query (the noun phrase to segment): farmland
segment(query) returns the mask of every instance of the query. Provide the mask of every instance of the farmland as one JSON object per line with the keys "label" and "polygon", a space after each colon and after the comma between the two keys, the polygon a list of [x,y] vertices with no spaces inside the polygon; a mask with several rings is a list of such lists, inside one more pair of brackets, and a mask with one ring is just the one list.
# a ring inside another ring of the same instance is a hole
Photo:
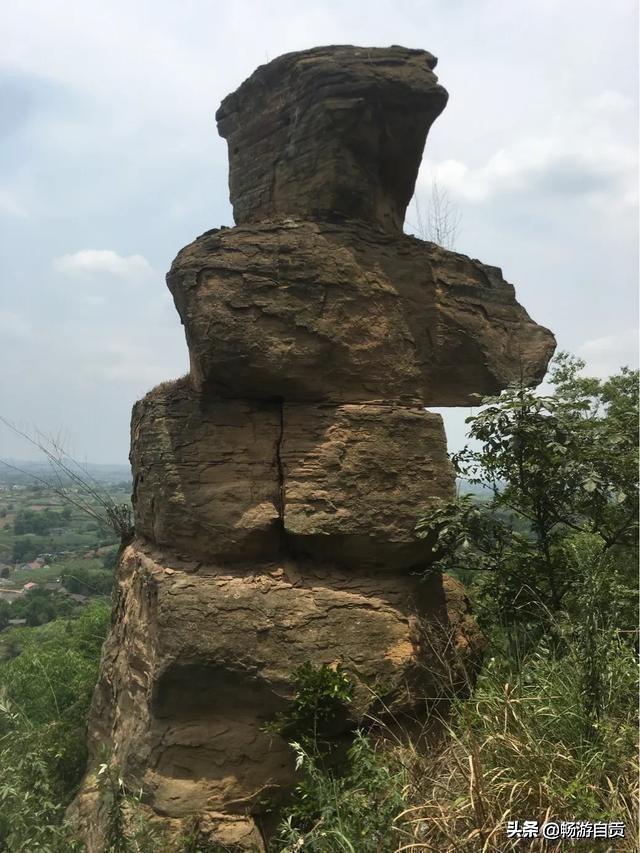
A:
{"label": "farmland", "polygon": [[38,626],[58,617],[73,615],[91,599],[108,600],[118,547],[117,535],[101,520],[100,496],[120,505],[130,503],[129,469],[122,466],[105,468],[86,475],[87,489],[74,482],[60,482],[43,466],[33,462],[0,466],[0,656],[3,636],[16,626]]}

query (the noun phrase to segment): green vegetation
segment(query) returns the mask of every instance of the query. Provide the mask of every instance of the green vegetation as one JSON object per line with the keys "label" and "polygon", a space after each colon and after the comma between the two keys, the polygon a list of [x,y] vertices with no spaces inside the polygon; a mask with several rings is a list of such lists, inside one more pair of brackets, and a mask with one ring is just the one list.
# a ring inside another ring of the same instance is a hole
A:
{"label": "green vegetation", "polygon": [[[467,448],[453,458],[459,474],[475,484],[487,484],[493,499],[475,505],[469,497],[440,507],[434,515],[418,523],[419,536],[437,536],[441,556],[434,568],[464,575],[467,580],[475,572],[475,595],[480,617],[488,627],[499,620],[518,630],[534,624],[544,625],[544,619],[566,609],[571,591],[583,573],[570,545],[573,534],[591,534],[615,574],[617,583],[627,587],[634,597],[638,526],[637,445],[638,407],[638,374],[625,370],[605,382],[578,377],[582,363],[563,354],[557,358],[550,378],[555,388],[551,396],[539,396],[524,387],[510,388],[499,397],[485,401],[486,407],[470,421],[470,437],[480,444],[478,449]],[[629,613],[625,621],[637,624]]]}
{"label": "green vegetation", "polygon": [[[0,483],[0,632],[8,628],[10,620],[26,619],[29,626],[40,625],[55,618],[68,616],[84,603],[84,599],[109,597],[113,582],[113,573],[119,549],[118,536],[82,510],[82,503],[91,503],[91,495],[74,494],[75,504],[62,504],[58,488],[53,486],[12,484],[4,471],[4,483]],[[120,505],[127,497],[123,484],[105,484],[103,488],[114,504]]]}
{"label": "green vegetation", "polygon": [[59,617],[69,616],[76,608],[75,602],[63,593],[38,588],[23,596],[12,604],[8,604],[0,599],[0,630],[9,627],[11,620],[26,620],[26,624],[31,627],[45,624]]}
{"label": "green vegetation", "polygon": [[[109,568],[105,567],[104,560],[88,559],[81,560],[67,560],[60,571],[60,579],[65,588],[71,593],[89,596],[94,595],[109,595],[113,584],[113,567]],[[110,555],[107,563],[111,563]]]}
{"label": "green vegetation", "polygon": [[80,780],[86,762],[85,727],[90,698],[97,676],[100,652],[108,628],[109,610],[107,605],[95,602],[86,607],[75,620],[58,619],[38,629],[13,629],[19,645],[19,654],[0,665],[0,849],[11,851],[65,851],[75,849],[63,821],[63,813]]}
{"label": "green vegetation", "polygon": [[[449,571],[465,580],[488,642],[484,666],[465,699],[453,695],[446,671],[438,673],[441,695],[451,703],[445,720],[435,706],[420,735],[373,719],[369,729],[354,732],[348,750],[328,748],[331,735],[348,717],[353,687],[341,668],[303,666],[296,672],[297,692],[288,712],[277,717],[268,727],[293,743],[300,780],[288,803],[279,806],[271,853],[393,853],[397,851],[498,851],[546,849],[542,840],[508,839],[507,821],[618,821],[626,824],[625,839],[577,842],[585,850],[635,851],[640,845],[637,830],[637,625],[636,592],[638,492],[637,483],[638,375],[625,370],[605,381],[581,378],[580,363],[561,355],[551,375],[552,391],[544,397],[517,386],[490,400],[469,423],[474,446],[453,457],[458,472],[484,493],[442,503],[417,524],[417,533],[431,540],[436,558],[428,573]],[[83,726],[108,618],[108,606],[97,599],[67,618],[60,615],[42,627],[0,629],[0,851],[72,851],[75,845],[63,823],[63,811],[77,785],[84,763]],[[111,851],[205,851],[212,848],[201,838],[195,818],[193,832],[173,840],[159,837],[138,796],[126,790],[107,755],[99,774]],[[58,563],[65,584],[96,591],[111,573],[118,544],[96,556],[68,555]],[[20,498],[6,509],[5,522],[23,511]],[[574,849],[568,840],[558,849]]]}
{"label": "green vegetation", "polygon": [[340,665],[334,667],[324,664],[317,667],[308,662],[298,668],[295,673],[297,691],[287,711],[278,714],[273,722],[264,728],[286,738],[291,734],[300,739],[306,744],[311,743],[317,749],[325,736],[330,733],[335,724],[344,714],[345,708],[351,700],[354,687]]}
{"label": "green vegetation", "polygon": [[40,511],[29,509],[22,510],[15,517],[13,523],[14,531],[16,535],[30,534],[36,534],[42,536],[49,534],[54,527],[63,528],[70,522],[72,515],[71,507],[67,505],[59,512],[48,506]]}
{"label": "green vegetation", "polygon": [[[93,486],[84,494],[72,481],[71,501],[65,503],[58,485],[48,486],[38,468],[34,485],[25,473],[12,479],[10,467],[0,483],[0,850],[51,853],[82,849],[64,822],[64,811],[76,790],[86,765],[86,719],[90,697],[97,677],[101,646],[106,634],[110,613],[109,598],[119,545],[117,535],[85,511],[85,504],[99,511],[99,501],[92,496]],[[107,483],[101,487],[115,505],[128,500],[127,484],[121,482],[114,486]],[[12,626],[25,620],[26,627]]]}
{"label": "green vegetation", "polygon": [[[507,821],[623,821],[627,838],[601,842],[590,840],[588,849],[637,850],[637,671],[635,666],[638,489],[637,470],[638,374],[625,369],[605,382],[579,377],[581,363],[561,354],[552,373],[553,394],[542,396],[517,386],[492,399],[469,422],[474,445],[453,458],[459,475],[486,489],[481,500],[468,496],[440,505],[417,525],[418,534],[432,540],[437,559],[429,571],[449,571],[465,579],[488,642],[485,665],[468,699],[453,699],[451,715],[444,721],[427,720],[426,727],[444,723],[446,735],[440,749],[425,754],[408,735],[399,744],[393,731],[385,738],[359,735],[343,767],[327,766],[312,745],[296,745],[302,778],[293,803],[283,815],[277,851],[369,851],[504,851],[520,849],[524,841],[507,839]],[[528,850],[546,850],[542,838],[526,842]],[[444,673],[440,690],[446,698],[450,689]]]}
{"label": "green vegetation", "polygon": [[405,786],[409,778],[402,762],[377,751],[373,741],[360,732],[356,732],[354,741],[339,772],[328,768],[315,749],[294,743],[301,780],[297,787],[295,800],[282,820],[272,849],[286,851],[304,850],[325,852],[344,851],[351,853],[394,853],[401,844],[402,834],[395,827],[396,818],[406,809]]}

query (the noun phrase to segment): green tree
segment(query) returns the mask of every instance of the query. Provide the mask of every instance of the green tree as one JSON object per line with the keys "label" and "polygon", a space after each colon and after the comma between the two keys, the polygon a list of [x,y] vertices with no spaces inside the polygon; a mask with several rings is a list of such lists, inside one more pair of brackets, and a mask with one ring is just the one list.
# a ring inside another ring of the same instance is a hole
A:
{"label": "green tree", "polygon": [[104,568],[113,572],[115,570],[121,549],[120,546],[113,546],[104,552],[102,558]]}
{"label": "green tree", "polygon": [[75,604],[65,595],[59,592],[46,590],[40,587],[33,590],[16,601],[11,606],[11,618],[24,618],[31,627],[45,624],[61,616],[68,616],[75,608]]}
{"label": "green tree", "polygon": [[23,562],[33,560],[41,550],[43,546],[43,540],[32,534],[29,534],[15,538],[13,545],[12,556],[14,562]]}
{"label": "green tree", "polygon": [[11,617],[11,606],[5,600],[0,600],[0,631],[2,631],[8,624]]}
{"label": "green tree", "polygon": [[553,390],[550,395],[539,395],[523,385],[512,386],[498,397],[484,399],[482,411],[467,420],[474,444],[452,457],[458,474],[469,481],[486,487],[490,500],[478,502],[468,497],[441,506],[418,523],[418,535],[434,540],[438,569],[482,573],[475,589],[486,622],[498,619],[511,625],[544,620],[567,608],[567,597],[581,577],[581,567],[567,556],[566,540],[570,534],[583,533],[594,536],[602,552],[612,555],[609,565],[622,586],[634,587],[632,569],[637,552],[638,518],[637,456],[638,452],[638,373],[625,368],[607,380],[580,377],[584,363],[562,352],[555,361],[550,377]]}
{"label": "green tree", "polygon": [[100,566],[97,560],[75,560],[67,563],[61,571],[60,578],[66,589],[70,592],[89,596],[94,595],[109,595],[113,584],[113,571]]}

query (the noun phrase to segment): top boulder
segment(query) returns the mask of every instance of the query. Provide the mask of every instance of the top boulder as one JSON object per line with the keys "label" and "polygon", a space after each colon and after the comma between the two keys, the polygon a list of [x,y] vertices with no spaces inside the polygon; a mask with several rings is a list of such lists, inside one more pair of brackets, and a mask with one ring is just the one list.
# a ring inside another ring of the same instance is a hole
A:
{"label": "top boulder", "polygon": [[286,54],[257,69],[236,91],[224,99],[216,115],[220,135],[228,141],[230,169],[230,196],[237,225],[290,216],[321,220],[361,219],[390,231],[400,231],[413,191],[428,131],[449,98],[433,71],[437,61],[429,52],[398,47],[368,48],[333,46]]}

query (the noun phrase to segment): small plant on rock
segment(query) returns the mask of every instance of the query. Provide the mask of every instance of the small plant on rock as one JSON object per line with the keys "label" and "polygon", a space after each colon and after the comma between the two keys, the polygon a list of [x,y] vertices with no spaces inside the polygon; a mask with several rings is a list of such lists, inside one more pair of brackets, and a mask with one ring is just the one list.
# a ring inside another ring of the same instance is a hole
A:
{"label": "small plant on rock", "polygon": [[295,737],[304,742],[310,740],[315,743],[331,731],[339,720],[344,717],[346,706],[351,702],[353,694],[353,685],[340,664],[333,666],[326,664],[316,666],[307,661],[295,671],[296,693],[287,711],[279,713],[274,720],[265,726],[265,730],[286,737]]}

